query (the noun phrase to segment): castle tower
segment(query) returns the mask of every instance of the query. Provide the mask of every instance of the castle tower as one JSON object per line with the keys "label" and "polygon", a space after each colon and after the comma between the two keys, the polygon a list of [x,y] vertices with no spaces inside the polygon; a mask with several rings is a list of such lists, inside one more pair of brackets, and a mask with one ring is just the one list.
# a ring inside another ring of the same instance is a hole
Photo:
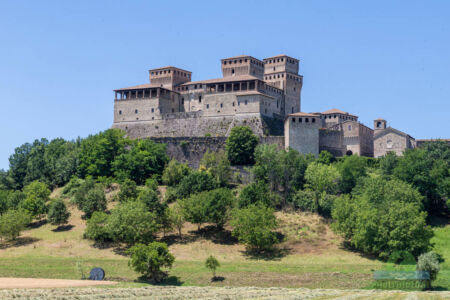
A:
{"label": "castle tower", "polygon": [[284,114],[286,115],[298,112],[301,110],[301,92],[303,81],[303,76],[299,75],[299,60],[285,55],[280,55],[263,59],[265,68],[264,71],[264,81],[271,85],[280,89],[284,90],[285,99],[284,108]]}
{"label": "castle tower", "polygon": [[254,58],[255,57],[244,55],[232,57],[221,60],[222,72],[224,78],[227,77],[237,76],[250,75],[262,80],[263,80],[264,68],[264,63],[258,59]]}
{"label": "castle tower", "polygon": [[374,128],[375,132],[378,130],[382,130],[386,129],[387,125],[387,121],[383,119],[379,118],[375,120],[374,121]]}
{"label": "castle tower", "polygon": [[170,66],[166,67],[154,69],[149,70],[149,77],[151,84],[157,86],[172,90],[174,86],[182,84],[191,81],[191,77],[192,73],[189,71]]}

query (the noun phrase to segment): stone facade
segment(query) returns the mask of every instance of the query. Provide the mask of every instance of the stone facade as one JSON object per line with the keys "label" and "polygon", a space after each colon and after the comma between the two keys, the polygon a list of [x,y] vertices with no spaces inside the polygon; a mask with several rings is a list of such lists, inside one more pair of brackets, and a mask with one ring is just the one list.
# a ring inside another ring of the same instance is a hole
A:
{"label": "stone facade", "polygon": [[319,121],[319,114],[299,113],[295,113],[288,115],[285,120],[285,147],[294,149],[304,154],[313,154],[317,156],[319,153],[319,130],[320,126]]}
{"label": "stone facade", "polygon": [[416,142],[414,138],[407,134],[391,127],[387,127],[387,121],[382,119],[378,119],[374,121],[374,128],[375,128],[373,141],[374,149],[374,157],[380,157],[385,155],[389,152],[395,152],[398,156],[403,155],[403,152],[407,149],[411,149],[416,147]]}

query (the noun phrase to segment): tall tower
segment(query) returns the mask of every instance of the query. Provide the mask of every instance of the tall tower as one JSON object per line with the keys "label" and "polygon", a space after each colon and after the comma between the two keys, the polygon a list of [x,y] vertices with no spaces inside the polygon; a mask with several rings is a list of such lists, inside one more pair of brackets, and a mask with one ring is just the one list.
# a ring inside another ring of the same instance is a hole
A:
{"label": "tall tower", "polygon": [[254,58],[255,57],[244,55],[239,56],[227,58],[221,60],[222,70],[223,77],[230,77],[235,76],[250,75],[262,80],[264,72],[264,63],[258,59]]}
{"label": "tall tower", "polygon": [[266,58],[264,60],[264,81],[273,86],[283,90],[285,98],[284,105],[284,114],[287,115],[293,113],[300,112],[301,108],[301,92],[303,81],[303,76],[299,75],[299,60],[285,55],[277,55],[277,56]]}

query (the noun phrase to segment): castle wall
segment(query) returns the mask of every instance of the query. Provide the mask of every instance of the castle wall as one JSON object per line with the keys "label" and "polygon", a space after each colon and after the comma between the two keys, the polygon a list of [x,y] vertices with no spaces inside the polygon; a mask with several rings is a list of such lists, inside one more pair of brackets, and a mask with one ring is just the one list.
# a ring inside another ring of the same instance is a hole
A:
{"label": "castle wall", "polygon": [[[290,147],[304,154],[310,153],[317,156],[319,153],[319,124],[318,119],[313,123],[311,117],[302,117],[290,116],[286,118],[284,125],[285,125],[285,147]],[[306,123],[306,119],[309,121]],[[300,119],[302,120],[300,123]]]}
{"label": "castle wall", "polygon": [[343,143],[343,131],[339,130],[319,129],[319,153],[325,150],[329,152],[335,156],[344,156],[346,149]]}
{"label": "castle wall", "polygon": [[[226,137],[166,137],[154,138],[149,138],[158,143],[163,143],[167,145],[166,152],[169,157],[190,165],[191,167],[198,168],[200,161],[207,150],[214,152],[225,150]],[[259,143],[262,144],[275,144],[280,149],[284,149],[284,137],[261,137]]]}

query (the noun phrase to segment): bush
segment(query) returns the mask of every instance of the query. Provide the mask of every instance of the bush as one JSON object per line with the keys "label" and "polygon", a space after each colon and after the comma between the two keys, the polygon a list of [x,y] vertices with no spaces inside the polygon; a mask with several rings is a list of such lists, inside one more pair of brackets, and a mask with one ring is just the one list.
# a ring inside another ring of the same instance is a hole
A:
{"label": "bush", "polygon": [[238,208],[244,208],[250,205],[259,203],[264,205],[268,207],[273,207],[277,204],[276,202],[276,198],[270,190],[268,184],[262,181],[260,181],[251,183],[243,188],[239,195],[238,202]]}
{"label": "bush", "polygon": [[177,194],[177,189],[173,187],[167,187],[166,191],[164,195],[164,201],[167,203],[172,203],[176,201],[178,197]]}
{"label": "bush", "polygon": [[321,151],[317,159],[317,162],[323,164],[329,165],[337,160],[336,159],[330,152],[329,152],[325,150],[322,151]]}
{"label": "bush", "polygon": [[172,207],[169,207],[169,215],[171,222],[175,227],[179,233],[179,237],[183,236],[182,235],[181,231],[183,226],[185,222],[185,218],[184,216],[183,209],[179,203],[175,203]]}
{"label": "bush", "polygon": [[215,279],[216,275],[216,268],[221,266],[220,265],[219,261],[213,256],[211,255],[206,259],[205,264],[206,268],[210,269],[213,273],[213,279]]}
{"label": "bush", "polygon": [[9,210],[0,217],[0,236],[3,238],[7,238],[12,240],[16,239],[29,223],[31,222],[32,218],[28,212],[24,210]]}
{"label": "bush", "polygon": [[334,205],[334,203],[337,197],[336,195],[326,194],[328,193],[323,192],[319,200],[319,205],[318,210],[319,214],[320,214],[325,217],[331,217],[331,213]]}
{"label": "bush", "polygon": [[51,192],[45,183],[43,183],[38,181],[34,181],[28,185],[24,188],[24,192],[26,196],[25,200],[22,202],[21,207],[29,212],[32,217],[38,217],[40,220],[44,214],[47,213],[47,208],[46,203],[49,199],[50,194]]}
{"label": "bush", "polygon": [[133,180],[129,179],[125,179],[123,183],[120,186],[120,190],[118,194],[117,195],[118,200],[121,202],[132,201],[136,199],[138,195],[137,187],[135,182]]}
{"label": "bush", "polygon": [[226,141],[226,150],[229,161],[234,165],[246,165],[254,163],[254,152],[255,148],[258,143],[258,138],[252,131],[249,127],[245,126],[236,126],[231,129],[230,134]]}
{"label": "bush", "polygon": [[86,218],[90,218],[95,211],[105,211],[106,209],[106,203],[107,205],[105,194],[102,187],[98,186],[88,191],[85,198],[83,203],[82,204],[81,210],[83,211]]}
{"label": "bush", "polygon": [[217,189],[207,192],[207,197],[206,195],[207,201],[206,205],[207,207],[206,214],[206,218],[208,222],[213,223],[219,228],[223,228],[224,224],[229,220],[230,216],[229,212],[233,206],[235,198],[231,191],[227,189],[221,188],[222,189]]}
{"label": "bush", "polygon": [[166,243],[154,242],[147,245],[142,244],[138,244],[130,248],[127,252],[131,257],[129,262],[129,266],[133,268],[136,272],[140,273],[145,277],[156,282],[160,282],[166,275],[165,273],[161,271],[161,268],[171,268],[175,258],[169,251]]}
{"label": "bush", "polygon": [[72,197],[80,186],[84,183],[84,180],[77,177],[72,177],[69,182],[65,185],[62,191],[62,195],[66,196],[67,197]]}
{"label": "bush", "polygon": [[56,225],[60,226],[68,223],[68,220],[70,216],[70,212],[67,209],[66,205],[63,200],[60,199],[56,199],[51,202],[49,209],[48,218],[52,225]]}
{"label": "bush", "polygon": [[430,279],[431,280],[427,281],[427,289],[431,289],[431,282],[435,280],[437,277],[438,272],[440,271],[439,262],[439,258],[438,254],[432,251],[419,255],[416,267],[417,272],[418,271],[422,271],[429,272],[430,276]]}
{"label": "bush", "polygon": [[202,166],[206,167],[207,171],[212,175],[215,180],[217,186],[224,187],[228,186],[228,185],[231,180],[232,175],[230,163],[228,159],[227,154],[222,150],[215,152],[210,152],[208,149],[200,162]]}
{"label": "bush", "polygon": [[21,191],[13,191],[8,194],[7,203],[8,210],[9,209],[15,209],[19,208],[22,204],[22,203],[26,198],[26,194]]}
{"label": "bush", "polygon": [[278,242],[277,235],[272,231],[276,228],[277,224],[273,209],[260,205],[251,205],[248,207],[243,209],[235,210],[231,221],[231,225],[233,228],[232,235],[238,238],[240,242],[245,244],[250,250],[258,252],[270,250],[273,248],[274,244]]}
{"label": "bush", "polygon": [[214,189],[216,186],[215,182],[213,178],[209,173],[202,171],[193,171],[187,176],[183,178],[177,188],[177,195],[179,199],[185,198],[193,194]]}
{"label": "bush", "polygon": [[106,213],[97,211],[92,214],[91,218],[87,220],[87,226],[84,235],[84,237],[95,241],[101,243],[112,240],[111,235],[108,230],[107,226],[108,216]]}
{"label": "bush", "polygon": [[164,170],[163,172],[162,179],[163,183],[169,186],[175,186],[185,177],[191,172],[191,170],[187,164],[183,164],[174,159],[172,159]]}
{"label": "bush", "polygon": [[130,201],[119,204],[111,210],[111,214],[108,218],[107,225],[107,230],[111,235],[112,239],[117,242],[123,242],[129,245],[132,245],[138,242],[146,243],[152,241],[159,227],[156,216],[154,213],[149,212],[144,204],[138,201]]}
{"label": "bush", "polygon": [[292,202],[294,208],[299,209],[302,211],[317,212],[318,208],[317,204],[315,200],[315,194],[313,191],[307,190],[298,190],[293,197]]}

